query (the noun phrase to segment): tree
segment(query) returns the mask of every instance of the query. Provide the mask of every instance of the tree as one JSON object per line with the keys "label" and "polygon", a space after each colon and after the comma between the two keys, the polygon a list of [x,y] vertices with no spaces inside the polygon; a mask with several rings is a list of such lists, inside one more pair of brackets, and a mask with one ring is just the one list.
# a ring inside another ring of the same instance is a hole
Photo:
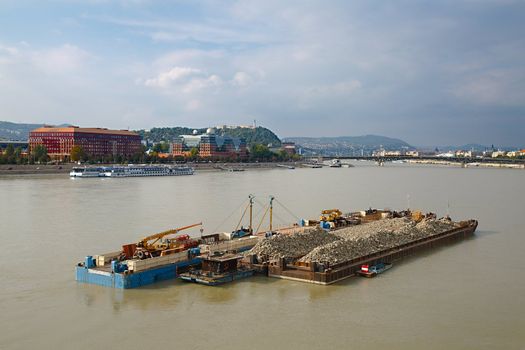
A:
{"label": "tree", "polygon": [[166,142],[163,141],[158,143],[153,146],[152,150],[158,153],[165,153],[169,152],[170,144],[167,142]]}
{"label": "tree", "polygon": [[14,152],[14,156],[16,164],[21,164],[25,163],[26,159],[25,158],[22,154],[22,149],[21,147],[17,147]]}
{"label": "tree", "polygon": [[259,160],[268,160],[274,157],[276,155],[266,146],[261,144],[257,144],[253,146],[252,146],[250,150],[250,155],[252,159]]}
{"label": "tree", "polygon": [[191,159],[196,159],[198,156],[199,152],[198,148],[194,147],[193,146],[190,150],[189,155]]}
{"label": "tree", "polygon": [[15,163],[15,150],[13,145],[11,144],[9,144],[6,149],[5,154],[6,161],[8,164],[12,164]]}
{"label": "tree", "polygon": [[42,145],[38,145],[32,150],[31,154],[32,158],[36,161],[40,163],[44,163],[48,161],[48,155],[46,147]]}
{"label": "tree", "polygon": [[70,155],[72,161],[77,162],[86,158],[86,155],[84,151],[82,146],[78,145],[76,145],[72,147]]}

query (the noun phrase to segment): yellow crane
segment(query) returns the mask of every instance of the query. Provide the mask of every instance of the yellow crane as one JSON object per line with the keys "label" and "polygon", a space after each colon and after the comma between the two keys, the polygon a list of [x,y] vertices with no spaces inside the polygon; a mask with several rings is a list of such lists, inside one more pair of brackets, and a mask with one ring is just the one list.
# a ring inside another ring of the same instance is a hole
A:
{"label": "yellow crane", "polygon": [[174,249],[183,245],[183,242],[188,240],[191,238],[187,235],[182,236],[174,238],[174,242],[170,240],[157,244],[158,241],[167,236],[179,233],[181,231],[202,225],[202,222],[194,224],[165,231],[151,235],[141,239],[136,245],[137,249],[134,255],[141,259],[146,257],[149,255],[159,252],[163,255],[162,252],[170,249]]}

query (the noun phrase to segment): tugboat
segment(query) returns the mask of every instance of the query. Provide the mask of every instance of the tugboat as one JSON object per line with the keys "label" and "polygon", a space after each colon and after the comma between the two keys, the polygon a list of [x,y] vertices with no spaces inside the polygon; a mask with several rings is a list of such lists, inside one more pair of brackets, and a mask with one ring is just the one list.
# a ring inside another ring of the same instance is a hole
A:
{"label": "tugboat", "polygon": [[340,168],[342,167],[342,163],[341,162],[339,159],[333,159],[330,164],[329,166],[335,168]]}
{"label": "tugboat", "polygon": [[210,286],[214,286],[234,281],[240,279],[252,276],[256,270],[244,266],[240,266],[240,261],[244,256],[241,254],[218,254],[202,259],[202,268],[199,270],[191,270],[179,275],[182,280],[206,285]]}
{"label": "tugboat", "polygon": [[392,263],[378,263],[374,265],[371,265],[365,264],[361,266],[361,270],[357,272],[360,276],[370,278],[374,277],[384,272],[392,267]]}

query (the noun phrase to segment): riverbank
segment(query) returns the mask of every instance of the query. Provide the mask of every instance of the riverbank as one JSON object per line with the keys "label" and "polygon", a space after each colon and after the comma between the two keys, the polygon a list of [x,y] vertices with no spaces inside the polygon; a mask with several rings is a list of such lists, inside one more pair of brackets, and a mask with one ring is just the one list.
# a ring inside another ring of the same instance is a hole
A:
{"label": "riverbank", "polygon": [[[0,176],[9,175],[32,175],[63,174],[67,174],[78,164],[69,163],[56,165],[26,165],[6,164],[0,165]],[[197,171],[224,171],[230,169],[240,170],[257,169],[264,169],[277,168],[281,165],[291,166],[296,167],[300,166],[300,163],[294,162],[268,162],[246,163],[189,163],[184,164],[192,167]],[[95,166],[110,166],[115,164],[99,164]],[[165,164],[169,166],[174,164]]]}
{"label": "riverbank", "polygon": [[443,160],[407,160],[406,163],[417,164],[442,165],[449,166],[463,167],[468,168],[477,167],[498,168],[521,169],[525,169],[525,164],[501,163],[479,162],[469,162],[471,163],[465,162],[466,163],[453,161]]}

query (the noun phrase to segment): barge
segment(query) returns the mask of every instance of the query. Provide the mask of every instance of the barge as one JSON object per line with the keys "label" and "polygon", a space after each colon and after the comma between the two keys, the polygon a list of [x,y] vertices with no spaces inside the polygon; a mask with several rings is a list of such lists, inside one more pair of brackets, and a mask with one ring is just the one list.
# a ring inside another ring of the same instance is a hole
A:
{"label": "barge", "polygon": [[[179,235],[180,231],[203,225],[198,223],[150,235],[135,243],[123,245],[120,251],[87,257],[76,266],[76,281],[121,289],[140,287],[160,281],[179,277],[184,280],[206,285],[217,285],[248,277],[258,273],[271,277],[328,285],[359,274],[372,277],[390,268],[393,262],[415,253],[458,241],[473,235],[478,225],[476,220],[454,222],[448,217],[437,219],[434,213],[424,215],[420,212],[380,210],[373,209],[345,214],[338,209],[323,210],[318,220],[301,220],[300,224],[283,229],[272,230],[273,195],[269,201],[270,231],[254,232],[252,224],[252,216],[254,196],[250,194],[248,203],[237,226],[234,231],[202,235],[198,238],[193,238],[188,235]],[[249,228],[239,226],[249,208]]]}
{"label": "barge", "polygon": [[235,239],[234,234],[219,233],[205,236],[195,239],[187,235],[180,235],[174,238],[166,238],[170,235],[177,234],[181,231],[200,225],[199,223],[151,235],[142,239],[137,243],[123,245],[122,250],[94,256],[88,256],[76,265],[76,281],[85,283],[123,289],[134,288],[154,283],[159,281],[177,278],[181,272],[185,272],[190,268],[198,268],[202,262],[202,255],[213,255],[224,251],[241,252],[251,249],[258,241],[260,237],[250,235]]}
{"label": "barge", "polygon": [[199,258],[188,252],[183,252],[162,257],[140,260],[133,260],[119,263],[117,259],[121,251],[102,255],[91,256],[87,256],[83,262],[77,264],[76,269],[76,281],[84,283],[92,284],[120,289],[129,289],[151,284],[164,280],[175,279],[181,271],[185,270],[191,266],[198,266],[201,262]]}
{"label": "barge", "polygon": [[351,260],[335,264],[323,264],[315,262],[309,262],[291,261],[285,258],[282,258],[270,261],[268,267],[268,276],[278,278],[312,283],[314,284],[327,285],[332,284],[356,275],[360,270],[362,265],[372,265],[380,263],[390,263],[415,253],[458,241],[472,236],[477,228],[478,222],[474,220],[459,222],[459,227],[428,237],[416,240],[408,243],[367,255],[358,257]]}

